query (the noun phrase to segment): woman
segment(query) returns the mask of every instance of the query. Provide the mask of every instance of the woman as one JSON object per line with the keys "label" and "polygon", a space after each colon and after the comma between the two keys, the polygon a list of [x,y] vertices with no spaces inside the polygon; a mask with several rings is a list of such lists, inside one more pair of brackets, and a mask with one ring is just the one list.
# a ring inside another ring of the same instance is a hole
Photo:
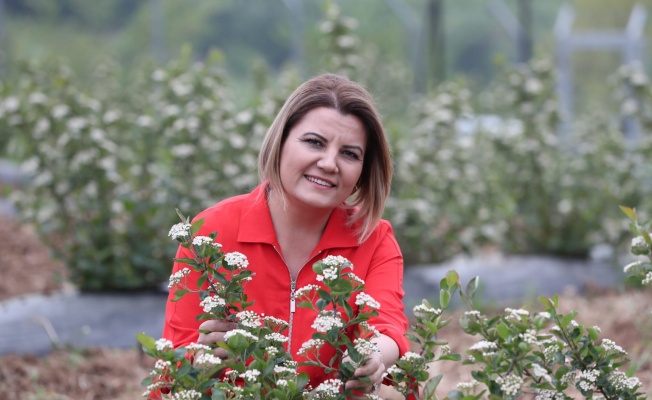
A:
{"label": "woman", "polygon": [[[363,393],[377,392],[385,370],[410,347],[406,338],[407,320],[403,312],[402,296],[403,259],[389,223],[380,219],[390,190],[392,163],[386,138],[371,96],[357,84],[341,76],[324,73],[304,83],[291,94],[268,131],[260,151],[259,164],[260,185],[250,193],[221,201],[196,217],[205,219],[201,234],[217,231],[219,240],[226,252],[237,251],[246,255],[256,277],[244,287],[249,299],[255,302],[250,310],[290,322],[288,350],[297,361],[303,360],[297,353],[302,343],[310,339],[315,315],[312,310],[291,307],[294,289],[317,282],[311,264],[330,255],[343,256],[352,262],[355,274],[365,281],[365,292],[380,302],[379,315],[368,320],[381,334],[375,341],[380,351],[355,371],[355,376],[369,376],[371,383],[355,380],[347,381],[347,388]],[[197,296],[185,295],[180,302],[171,302],[175,295],[171,291],[167,306],[164,337],[173,341],[175,347],[194,342],[210,345],[224,340],[224,334],[237,325],[217,320],[199,322],[194,318],[202,312]],[[314,387],[327,378],[318,369],[306,367]],[[214,352],[223,358],[226,353],[220,348]],[[322,352],[323,359],[328,360],[333,353]],[[175,264],[173,273],[184,266]]]}

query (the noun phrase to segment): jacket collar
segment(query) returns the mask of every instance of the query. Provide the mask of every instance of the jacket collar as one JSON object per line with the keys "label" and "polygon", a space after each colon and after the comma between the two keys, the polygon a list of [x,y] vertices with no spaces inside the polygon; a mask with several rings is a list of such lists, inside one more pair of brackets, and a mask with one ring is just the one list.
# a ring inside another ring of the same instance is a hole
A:
{"label": "jacket collar", "polygon": [[[263,182],[245,197],[240,219],[240,224],[237,241],[241,242],[250,243],[267,243],[273,245],[277,245],[277,240],[266,198],[265,189],[267,186],[268,182]],[[323,250],[332,248],[357,247],[358,243],[353,228],[347,228],[346,223],[350,212],[345,207],[338,207],[332,211],[323,235],[317,247],[317,250]]]}

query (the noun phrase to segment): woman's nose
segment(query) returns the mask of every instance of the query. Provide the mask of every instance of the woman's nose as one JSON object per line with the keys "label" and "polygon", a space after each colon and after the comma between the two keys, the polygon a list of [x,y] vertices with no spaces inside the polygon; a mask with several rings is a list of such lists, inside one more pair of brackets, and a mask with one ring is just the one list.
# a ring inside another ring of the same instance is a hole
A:
{"label": "woman's nose", "polygon": [[321,157],[318,161],[318,167],[328,172],[337,172],[338,169],[337,164],[337,152],[327,151],[322,153]]}

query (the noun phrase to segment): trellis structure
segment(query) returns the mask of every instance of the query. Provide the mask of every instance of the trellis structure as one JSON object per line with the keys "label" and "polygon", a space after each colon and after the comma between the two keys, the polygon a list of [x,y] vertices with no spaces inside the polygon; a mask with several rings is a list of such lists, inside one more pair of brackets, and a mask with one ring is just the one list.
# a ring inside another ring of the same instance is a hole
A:
{"label": "trellis structure", "polygon": [[[636,62],[646,65],[644,32],[647,19],[647,13],[645,8],[639,4],[634,5],[625,29],[620,31],[588,31],[574,32],[572,27],[575,17],[575,10],[567,4],[560,8],[554,28],[556,56],[557,89],[559,98],[562,121],[560,132],[563,136],[568,133],[573,120],[574,112],[573,74],[572,67],[572,55],[578,51],[615,51],[621,53],[621,61],[625,66]],[[634,122],[630,119],[626,119],[623,124],[626,135],[631,138],[637,135]]]}

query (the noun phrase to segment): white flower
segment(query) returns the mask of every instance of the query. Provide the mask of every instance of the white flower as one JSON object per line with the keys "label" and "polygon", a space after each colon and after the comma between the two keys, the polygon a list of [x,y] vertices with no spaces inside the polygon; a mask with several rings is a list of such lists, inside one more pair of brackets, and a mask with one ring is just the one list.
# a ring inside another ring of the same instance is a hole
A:
{"label": "white flower", "polygon": [[273,346],[269,346],[265,348],[265,351],[268,355],[270,360],[271,359],[273,358],[278,354],[279,350],[279,349]]}
{"label": "white flower", "polygon": [[328,379],[320,384],[315,390],[316,395],[320,398],[329,398],[336,397],[340,392],[343,385],[342,381],[338,379]]}
{"label": "white flower", "polygon": [[642,236],[637,236],[632,239],[631,244],[631,249],[632,253],[637,254],[645,254],[649,252],[647,243],[644,237]]}
{"label": "white flower", "polygon": [[161,69],[157,69],[152,73],[151,78],[155,81],[161,81],[165,80],[167,75],[165,71]]}
{"label": "white flower", "polygon": [[422,359],[422,356],[417,353],[409,351],[408,350],[400,359],[409,362],[414,362]]}
{"label": "white flower", "polygon": [[536,390],[535,400],[564,400],[565,398],[564,394],[556,391],[554,390]]}
{"label": "white flower", "polygon": [[274,342],[281,343],[285,343],[289,341],[289,338],[277,332],[274,332],[269,334],[265,335],[264,339]]}
{"label": "white flower", "polygon": [[117,110],[110,110],[105,113],[103,117],[103,121],[107,124],[110,124],[118,120],[121,116],[121,112]]}
{"label": "white flower", "polygon": [[281,387],[287,387],[288,385],[288,381],[284,379],[277,379],[276,382],[276,386]]}
{"label": "white flower", "polygon": [[201,246],[205,244],[208,244],[217,249],[219,249],[223,246],[221,244],[213,242],[213,239],[207,236],[197,236],[193,238],[192,244],[196,246]]}
{"label": "white flower", "polygon": [[211,367],[216,366],[222,363],[222,359],[209,352],[205,352],[196,356],[193,364],[198,367]]}
{"label": "white flower", "polygon": [[262,323],[259,315],[252,311],[241,311],[236,314],[236,316],[241,324],[246,327],[250,328],[254,328],[261,327]]}
{"label": "white flower", "polygon": [[425,317],[429,315],[432,316],[438,315],[442,313],[442,310],[437,308],[429,307],[423,304],[419,304],[413,308],[413,312],[415,316],[421,316]]}
{"label": "white flower", "polygon": [[321,261],[325,264],[332,267],[343,266],[349,266],[353,270],[353,266],[349,260],[344,257],[340,256],[334,256],[330,255],[326,257]]}
{"label": "white flower", "polygon": [[190,229],[191,225],[188,223],[178,223],[174,225],[173,225],[170,230],[168,234],[168,236],[172,238],[174,240],[185,237],[189,236],[189,234],[188,230]]}
{"label": "white flower", "polygon": [[338,268],[335,266],[330,266],[328,267],[323,269],[322,274],[317,275],[316,280],[321,282],[322,281],[328,281],[326,282],[332,281],[338,278]]}
{"label": "white flower", "polygon": [[642,265],[643,263],[643,262],[639,260],[640,261],[635,261],[626,265],[623,269],[624,273],[628,273],[630,270],[631,269]]}
{"label": "white flower", "polygon": [[184,268],[174,273],[169,277],[169,281],[168,288],[172,288],[183,281],[185,277],[191,273],[191,270],[188,268]]}
{"label": "white flower", "polygon": [[515,309],[507,308],[506,307],[505,312],[507,314],[506,319],[511,319],[516,321],[520,321],[522,316],[523,317],[529,316],[529,312],[527,310],[521,309]]}
{"label": "white flower", "polygon": [[278,318],[271,316],[264,316],[263,319],[266,325],[271,327],[286,328],[290,325],[289,324],[288,322]]}
{"label": "white flower", "polygon": [[253,369],[252,370],[248,370],[238,376],[241,378],[243,378],[247,381],[256,381],[257,377],[260,376],[261,372],[259,370]]}
{"label": "white flower", "polygon": [[309,351],[317,349],[323,346],[324,344],[324,340],[320,339],[309,339],[309,340],[303,343],[301,347],[298,351],[297,354],[305,356]]}
{"label": "white flower", "polygon": [[334,328],[342,328],[343,324],[342,320],[338,317],[333,316],[328,314],[323,314],[316,317],[311,327],[317,331],[323,333],[325,333]]}
{"label": "white flower", "polygon": [[601,344],[603,348],[607,351],[615,352],[619,353],[623,355],[626,355],[627,353],[622,347],[618,345],[613,341],[607,338],[603,339]]}
{"label": "white flower", "polygon": [[547,382],[552,382],[552,378],[551,377],[546,369],[540,365],[535,363],[536,364],[532,364],[533,373],[535,377],[540,378],[544,378]]}
{"label": "white flower", "polygon": [[355,304],[359,306],[360,308],[364,308],[365,306],[373,310],[376,310],[380,308],[380,303],[367,294],[363,292],[360,292],[356,297]]}
{"label": "white flower", "polygon": [[19,99],[13,96],[10,96],[5,99],[4,104],[5,110],[10,113],[12,113],[18,110],[20,105],[20,103]]}
{"label": "white flower", "polygon": [[240,269],[246,269],[249,264],[247,257],[243,254],[238,252],[232,252],[225,254],[224,259],[229,265],[234,266]]}
{"label": "white flower", "polygon": [[300,297],[308,294],[314,290],[319,290],[320,286],[313,284],[309,284],[300,288],[295,291],[295,297]]}
{"label": "white flower", "polygon": [[163,338],[159,339],[158,339],[155,343],[157,351],[165,351],[173,349],[173,344],[170,340]]}
{"label": "white flower", "polygon": [[227,340],[234,336],[238,335],[242,336],[247,339],[249,339],[253,341],[257,341],[259,339],[255,335],[249,332],[242,329],[234,329],[230,331],[229,331],[224,335],[224,339]]}
{"label": "white flower", "polygon": [[216,308],[220,308],[225,306],[225,301],[223,298],[215,296],[208,296],[200,302],[200,305],[205,313],[209,313],[211,312]]}
{"label": "white flower", "polygon": [[472,390],[480,383],[474,379],[470,380],[472,381],[466,382],[459,382],[456,386],[459,390],[463,391],[467,390]]}
{"label": "white flower", "polygon": [[496,378],[496,382],[500,385],[500,389],[509,396],[516,396],[520,390],[521,386],[524,382],[522,378],[516,375],[511,374],[505,377],[499,376]]}
{"label": "white flower", "polygon": [[140,115],[136,120],[136,124],[142,127],[150,127],[154,124],[154,120],[151,116],[147,115]]}
{"label": "white flower", "polygon": [[487,350],[494,350],[498,349],[496,343],[484,340],[482,340],[478,342],[469,347],[469,350],[478,350],[482,351]]}
{"label": "white flower", "polygon": [[186,346],[185,345],[186,350],[193,352],[202,351],[212,351],[212,348],[206,345],[201,344],[193,342]]}
{"label": "white flower", "polygon": [[32,105],[44,104],[47,102],[47,98],[43,93],[37,92],[35,92],[30,94],[28,98],[28,102]]}
{"label": "white flower", "polygon": [[519,334],[519,337],[525,342],[529,344],[533,344],[537,343],[536,332],[536,331],[532,329],[529,329],[524,333]]}
{"label": "white flower", "polygon": [[174,394],[173,397],[174,400],[199,400],[202,396],[202,394],[192,389],[188,390],[185,390]]}
{"label": "white flower", "polygon": [[154,373],[161,373],[161,371],[164,371],[171,366],[171,361],[166,361],[161,359],[157,359],[155,363],[154,368],[155,369]]}
{"label": "white flower", "polygon": [[54,119],[60,119],[64,117],[69,113],[70,109],[66,104],[60,104],[52,108],[52,112],[51,113]]}
{"label": "white flower", "polygon": [[404,374],[405,372],[404,370],[399,367],[395,365],[393,365],[387,369],[387,373],[391,375],[397,375]]}
{"label": "white flower", "polygon": [[378,345],[366,339],[358,338],[354,340],[354,345],[357,352],[364,357],[369,356],[375,352],[379,352]]}
{"label": "white flower", "polygon": [[614,386],[617,390],[622,391],[629,391],[634,390],[642,385],[639,379],[635,377],[628,377],[624,372],[615,370],[609,375],[609,380]]}
{"label": "white flower", "polygon": [[652,285],[652,271],[650,272],[648,272],[645,277],[642,281],[642,284],[645,285]]}
{"label": "white flower", "polygon": [[277,374],[288,374],[294,375],[298,374],[296,368],[278,365],[274,367],[274,372]]}
{"label": "white flower", "polygon": [[363,280],[353,273],[350,272],[345,275],[351,280],[351,281],[358,284],[359,285],[364,285],[364,280]]}

